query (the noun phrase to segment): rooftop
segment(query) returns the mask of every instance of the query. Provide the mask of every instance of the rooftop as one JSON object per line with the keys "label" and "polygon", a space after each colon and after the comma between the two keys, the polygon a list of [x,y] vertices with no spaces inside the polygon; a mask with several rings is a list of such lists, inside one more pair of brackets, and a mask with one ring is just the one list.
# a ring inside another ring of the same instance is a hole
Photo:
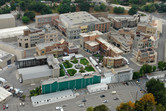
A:
{"label": "rooftop", "polygon": [[85,43],[92,47],[98,45],[99,45],[99,43],[95,41],[86,41]]}
{"label": "rooftop", "polygon": [[24,34],[24,30],[26,29],[30,29],[26,26],[18,26],[20,27],[16,27],[10,28],[0,29],[0,36],[1,34],[0,39],[9,38],[16,37]]}
{"label": "rooftop", "polygon": [[115,46],[109,43],[105,40],[103,38],[99,37],[100,38],[95,38],[101,42],[106,45],[108,50],[110,49],[117,53],[122,53],[124,52]]}
{"label": "rooftop", "polygon": [[0,19],[5,19],[14,18],[15,20],[15,17],[11,14],[1,14],[0,17]]}
{"label": "rooftop", "polygon": [[49,68],[47,65],[40,65],[42,66],[38,66],[25,68],[18,69],[18,73],[22,75],[22,79],[25,80],[33,79],[43,77],[52,76],[52,70],[50,69]]}
{"label": "rooftop", "polygon": [[7,58],[10,57],[14,56],[14,55],[9,53],[2,50],[0,50],[0,62],[1,62]]}
{"label": "rooftop", "polygon": [[149,74],[147,74],[147,76],[152,77],[157,76],[155,77],[162,75],[166,75],[166,71],[156,71],[158,72],[153,72]]}
{"label": "rooftop", "polygon": [[45,100],[49,100],[50,99],[51,100],[53,98],[59,98],[64,97],[70,95],[74,95],[72,91],[73,90],[64,90],[66,91],[61,91],[53,93],[45,94],[37,96],[35,96],[31,97],[32,102],[37,102]]}
{"label": "rooftop", "polygon": [[48,17],[57,16],[59,14],[56,13],[52,14],[40,15],[39,15],[34,18],[39,18]]}
{"label": "rooftop", "polygon": [[69,28],[75,25],[84,25],[88,23],[93,23],[100,22],[100,20],[98,20],[98,19],[87,12],[85,11],[82,11],[78,12],[68,13],[62,14],[60,15],[60,19],[66,22],[65,24],[67,28],[68,26]]}
{"label": "rooftop", "polygon": [[0,103],[8,97],[13,95],[11,94],[13,93],[8,92],[7,90],[2,87],[0,87]]}
{"label": "rooftop", "polygon": [[86,37],[98,35],[103,35],[103,33],[99,31],[91,31],[93,32],[84,33],[80,33],[81,38],[82,37]]}

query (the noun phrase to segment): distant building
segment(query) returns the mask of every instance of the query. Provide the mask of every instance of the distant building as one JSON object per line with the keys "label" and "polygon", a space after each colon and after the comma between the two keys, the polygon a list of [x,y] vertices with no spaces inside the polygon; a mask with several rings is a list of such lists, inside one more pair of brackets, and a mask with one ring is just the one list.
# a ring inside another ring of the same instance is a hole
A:
{"label": "distant building", "polygon": [[108,68],[115,68],[124,66],[126,63],[123,58],[122,56],[117,56],[119,57],[104,57],[103,60],[103,65]]}
{"label": "distant building", "polygon": [[80,37],[80,33],[84,33],[84,32],[86,33],[92,31],[99,30],[97,31],[105,32],[109,31],[110,25],[110,21],[107,19],[103,17],[101,17],[97,18],[93,16],[87,12],[83,11],[79,11],[81,12],[76,12],[63,14],[59,15],[59,19],[54,19],[55,24],[59,25],[57,27],[70,39],[78,39]]}
{"label": "distant building", "polygon": [[153,78],[156,79],[164,79],[166,74],[166,71],[156,71],[158,72],[153,72],[149,74],[146,74],[146,76],[148,79],[149,80]]}
{"label": "distant building", "polygon": [[17,26],[16,25],[15,21],[15,17],[11,14],[1,14],[0,17],[0,29],[9,28]]}
{"label": "distant building", "polygon": [[129,67],[123,67],[121,68],[116,68],[115,70],[115,68],[108,72],[106,72],[105,71],[104,76],[101,80],[101,83],[114,83],[123,82],[127,81],[132,80],[133,76],[133,69]]}
{"label": "distant building", "polygon": [[48,15],[43,15],[35,16],[35,23],[36,27],[41,27],[47,24],[48,24],[52,25],[53,23],[53,19],[58,18],[59,15],[57,14],[46,14]]}
{"label": "distant building", "polygon": [[47,94],[36,96],[31,97],[32,105],[35,107],[43,105],[45,105],[53,103],[67,100],[75,98],[77,96],[71,91],[73,90],[67,90],[63,91],[60,91],[48,94]]}
{"label": "distant building", "polygon": [[136,54],[136,60],[141,63],[145,63],[154,62],[155,61],[155,57],[156,57],[154,49],[150,48],[147,48],[143,49],[139,49]]}
{"label": "distant building", "polygon": [[138,23],[140,20],[140,15],[135,15],[132,17],[119,17],[113,16],[109,17],[109,21],[110,20],[113,27],[113,28],[118,29],[124,28],[127,27],[125,28],[130,27],[136,27]]}
{"label": "distant building", "polygon": [[68,44],[68,42],[63,39],[59,40],[61,41],[54,42],[50,42],[42,43],[36,45],[36,56],[38,56],[52,54],[57,57],[63,55],[64,52],[67,52]]}
{"label": "distant building", "polygon": [[11,54],[2,50],[0,50],[0,69],[2,69],[8,66],[9,65],[13,64],[14,63],[16,58],[14,54]]}

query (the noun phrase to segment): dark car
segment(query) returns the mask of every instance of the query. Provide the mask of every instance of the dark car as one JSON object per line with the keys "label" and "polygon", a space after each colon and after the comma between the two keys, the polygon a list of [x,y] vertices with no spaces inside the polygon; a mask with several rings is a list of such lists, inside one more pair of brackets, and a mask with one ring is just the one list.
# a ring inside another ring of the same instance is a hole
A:
{"label": "dark car", "polygon": [[106,96],[104,95],[99,96],[102,98]]}
{"label": "dark car", "polygon": [[120,99],[116,97],[115,99],[114,97],[114,100],[118,100]]}

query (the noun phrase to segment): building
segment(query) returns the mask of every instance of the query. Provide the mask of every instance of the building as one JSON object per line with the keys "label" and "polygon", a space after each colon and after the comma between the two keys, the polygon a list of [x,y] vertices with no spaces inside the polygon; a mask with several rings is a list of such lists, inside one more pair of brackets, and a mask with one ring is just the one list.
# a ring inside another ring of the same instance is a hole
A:
{"label": "building", "polygon": [[88,51],[88,52],[95,53],[99,51],[104,55],[106,56],[110,56],[112,57],[121,55],[124,52],[115,46],[109,43],[105,40],[102,38],[100,37],[105,35],[102,35],[104,34],[98,31],[93,31],[91,32],[85,33],[81,33],[80,36],[80,47]]}
{"label": "building", "polygon": [[136,58],[137,62],[144,63],[154,62],[155,60],[156,55],[154,49],[150,48],[145,48],[143,49],[139,49],[136,53]]}
{"label": "building", "polygon": [[132,80],[133,76],[133,69],[129,67],[120,67],[122,68],[118,68],[114,69],[116,68],[111,69],[111,71],[107,72],[104,73],[104,77],[101,79],[101,83],[114,83],[123,82],[127,81]]}
{"label": "building", "polygon": [[118,29],[124,28],[127,27],[136,27],[140,20],[140,15],[135,15],[131,17],[131,16],[122,17],[114,15],[113,15],[109,17],[108,17],[111,22],[111,23],[113,27],[113,28]]}
{"label": "building", "polygon": [[129,28],[122,28],[124,29],[120,29],[118,30],[118,34],[122,35],[123,36],[127,35],[131,36],[132,39],[136,38],[135,37],[134,31]]}
{"label": "building", "polygon": [[44,28],[43,29],[33,28],[31,28],[24,30],[24,35],[20,36],[17,37],[17,41],[18,47],[27,48],[35,47],[36,45],[37,44],[46,42],[55,41],[57,40],[55,39],[59,36],[58,35],[57,31],[53,30],[52,29],[50,25],[46,25],[42,27]]}
{"label": "building", "polygon": [[72,99],[76,97],[74,93],[73,94],[72,90],[67,90],[63,91],[60,91],[48,94],[38,95],[40,96],[35,96],[31,97],[32,105],[35,107],[43,105],[45,105],[53,103],[67,100]]}
{"label": "building", "polygon": [[51,41],[53,42],[49,42],[41,43],[36,45],[36,56],[40,56],[45,55],[52,54],[57,57],[63,55],[65,51],[66,52],[67,52],[68,44],[68,42],[63,39],[62,39],[59,41],[55,42]]}
{"label": "building", "polygon": [[87,88],[89,92],[89,93],[93,93],[97,92],[104,91],[108,90],[108,85],[105,83],[97,83],[99,84],[88,85]]}
{"label": "building", "polygon": [[0,69],[6,68],[5,67],[10,65],[14,63],[16,58],[15,59],[15,55],[9,53],[2,50],[0,50]]}
{"label": "building", "polygon": [[156,71],[158,72],[153,72],[149,74],[146,74],[146,76],[148,79],[149,80],[153,78],[156,79],[164,79],[166,74],[166,71]]}
{"label": "building", "polygon": [[48,79],[53,76],[52,70],[46,65],[40,65],[42,66],[37,66],[25,68],[18,69],[18,73],[16,74],[17,78],[21,81],[19,82],[23,83],[24,85],[27,84],[40,83],[42,79],[43,80],[44,80]]}
{"label": "building", "polygon": [[107,38],[108,42],[112,43],[114,45],[119,48],[124,52],[126,52],[124,53],[130,52],[131,49],[133,44],[133,38],[129,35],[122,35],[115,33],[111,33],[107,35],[109,36]]}
{"label": "building", "polygon": [[46,14],[48,15],[43,15],[35,16],[35,23],[36,27],[41,27],[47,24],[48,24],[52,25],[53,23],[53,19],[57,18],[59,15],[57,14]]}
{"label": "building", "polygon": [[74,44],[69,44],[67,48],[67,53],[69,54],[73,53],[78,54],[78,47],[73,45]]}
{"label": "building", "polygon": [[12,93],[7,91],[7,90],[2,87],[0,87],[0,104],[4,104],[5,103],[11,98],[12,98]]}
{"label": "building", "polygon": [[0,29],[9,28],[17,26],[16,25],[15,21],[15,17],[11,14],[1,14],[0,17],[0,22],[1,26],[0,24]]}
{"label": "building", "polygon": [[103,65],[108,68],[116,68],[124,66],[126,63],[122,56],[117,56],[119,57],[104,57],[103,60]]}
{"label": "building", "polygon": [[78,75],[67,77],[52,78],[48,80],[43,81],[41,85],[42,87],[42,94],[52,93],[54,92],[61,91],[69,89],[75,90],[76,89],[86,88],[89,85],[100,83],[101,77],[102,76],[96,73],[93,73],[89,74],[91,73],[88,74]]}
{"label": "building", "polygon": [[47,57],[43,56],[39,56],[34,58],[30,58],[24,59],[17,61],[17,65],[18,71],[16,74],[17,79],[19,79],[19,81],[25,85],[26,84],[40,83],[42,81],[40,80],[45,80],[50,78],[51,77],[59,77],[60,73],[60,68],[58,59],[56,58],[52,55],[48,55]]}
{"label": "building", "polygon": [[10,39],[14,38],[14,39],[18,36],[20,36],[24,34],[24,30],[26,29],[30,29],[26,26],[20,26],[11,28],[0,29],[0,36],[1,34],[0,39]]}
{"label": "building", "polygon": [[96,40],[100,45],[99,44],[99,49],[102,54],[106,56],[112,56],[110,57],[119,56],[123,54],[123,51],[117,47],[109,43],[105,40],[103,38],[99,37],[100,38],[96,38]]}
{"label": "building", "polygon": [[70,39],[78,39],[80,37],[80,33],[88,32],[97,30],[101,32],[105,32],[109,31],[110,25],[110,21],[107,19],[103,17],[101,17],[97,18],[93,16],[87,12],[83,11],[79,11],[81,12],[76,12],[63,14],[59,15],[59,19],[54,19],[54,24],[58,25],[57,27]]}

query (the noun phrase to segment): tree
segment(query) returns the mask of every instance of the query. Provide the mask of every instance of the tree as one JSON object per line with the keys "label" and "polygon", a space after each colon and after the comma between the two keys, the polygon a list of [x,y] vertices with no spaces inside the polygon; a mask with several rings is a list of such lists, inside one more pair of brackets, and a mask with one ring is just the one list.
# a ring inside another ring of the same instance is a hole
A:
{"label": "tree", "polygon": [[27,22],[28,24],[30,20],[27,16],[23,16],[22,19],[23,23],[27,24]]}
{"label": "tree", "polygon": [[146,94],[138,101],[136,101],[135,105],[134,109],[135,107],[135,111],[153,111],[154,108],[156,104],[155,98],[154,98],[153,94],[149,93],[147,94]]}
{"label": "tree", "polygon": [[165,108],[166,106],[166,97],[165,92],[166,94],[166,89],[164,85],[165,84],[159,81],[161,80],[152,79],[150,80],[146,83],[147,92],[150,93],[152,93],[154,96],[158,104],[162,104]]}
{"label": "tree", "polygon": [[133,75],[133,79],[137,79],[143,76],[142,75],[140,72],[134,72]]}
{"label": "tree", "polygon": [[34,20],[35,16],[35,13],[31,11],[27,11],[29,12],[25,12],[24,15],[24,16],[28,16],[26,17],[30,18],[30,20]]}
{"label": "tree", "polygon": [[130,8],[130,10],[128,12],[129,15],[133,15],[137,13],[137,9],[136,6],[132,6],[132,8]]}
{"label": "tree", "polygon": [[90,4],[87,2],[84,2],[80,3],[80,9],[81,11],[85,11],[89,12]]}
{"label": "tree", "polygon": [[19,19],[21,18],[21,14],[19,13],[17,13],[16,18]]}
{"label": "tree", "polygon": [[165,68],[165,66],[163,61],[159,61],[158,63],[158,67],[162,72]]}
{"label": "tree", "polygon": [[96,106],[94,109],[94,111],[109,111],[109,108],[103,104],[103,105]]}
{"label": "tree", "polygon": [[70,7],[70,11],[73,12],[77,11],[76,10],[76,7],[73,3]]}
{"label": "tree", "polygon": [[100,11],[100,6],[99,5],[95,5],[94,8],[95,11]]}
{"label": "tree", "polygon": [[142,74],[151,73],[152,71],[152,66],[147,64],[144,64],[140,69],[140,73]]}
{"label": "tree", "polygon": [[86,111],[94,111],[93,108],[94,107],[88,107]]}
{"label": "tree", "polygon": [[162,107],[162,104],[158,104],[156,107],[156,111],[166,111],[166,109],[163,105]]}
{"label": "tree", "polygon": [[64,13],[68,13],[70,10],[70,4],[63,4],[61,3],[58,7],[58,11],[60,14]]}
{"label": "tree", "polygon": [[153,72],[157,71],[156,70],[156,66],[153,66]]}
{"label": "tree", "polygon": [[130,100],[128,103],[121,103],[118,107],[117,105],[116,111],[134,111],[134,102],[133,104]]}
{"label": "tree", "polygon": [[100,6],[100,10],[102,11],[106,11],[106,6],[103,2]]}
{"label": "tree", "polygon": [[122,7],[114,7],[113,12],[119,14],[124,13],[125,9]]}
{"label": "tree", "polygon": [[46,6],[42,8],[41,13],[42,15],[47,14],[51,14],[52,12],[51,8],[47,6]]}

